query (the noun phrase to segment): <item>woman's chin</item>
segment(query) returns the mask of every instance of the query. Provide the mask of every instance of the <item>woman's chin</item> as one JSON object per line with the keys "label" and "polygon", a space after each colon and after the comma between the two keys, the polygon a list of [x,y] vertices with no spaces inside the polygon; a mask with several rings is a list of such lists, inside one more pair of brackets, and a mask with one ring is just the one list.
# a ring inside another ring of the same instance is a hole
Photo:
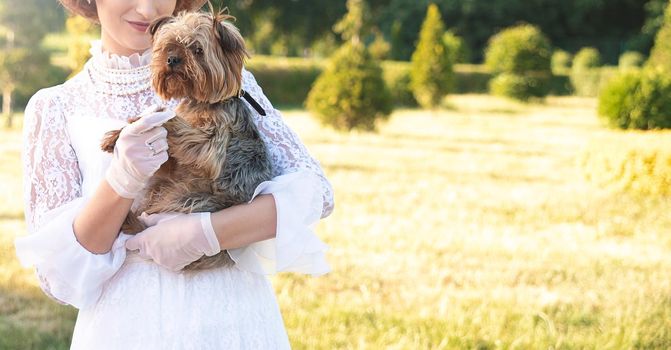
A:
{"label": "woman's chin", "polygon": [[127,40],[126,43],[127,48],[133,51],[141,53],[147,50],[151,47],[151,43],[149,35],[146,35],[146,37],[140,36],[139,35],[135,38],[130,39],[132,40]]}

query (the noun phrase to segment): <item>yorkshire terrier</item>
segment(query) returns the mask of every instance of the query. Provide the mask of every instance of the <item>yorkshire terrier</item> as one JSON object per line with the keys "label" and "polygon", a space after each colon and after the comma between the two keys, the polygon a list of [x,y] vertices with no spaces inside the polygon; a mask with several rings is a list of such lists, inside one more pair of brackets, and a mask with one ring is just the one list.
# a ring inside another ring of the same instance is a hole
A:
{"label": "yorkshire terrier", "polygon": [[[168,133],[169,158],[154,175],[147,186],[146,196],[137,210],[129,213],[122,227],[124,233],[137,234],[146,228],[136,215],[142,212],[149,214],[165,212],[212,212],[250,201],[257,185],[272,178],[271,162],[250,111],[242,99],[246,99],[261,115],[266,115],[259,104],[241,89],[242,71],[245,58],[249,57],[244,40],[235,26],[228,21],[233,18],[222,11],[216,15],[200,12],[182,12],[177,15],[157,19],[148,27],[152,38],[152,86],[163,100],[181,99],[174,118],[163,124]],[[212,257],[205,256],[187,266],[188,271],[234,264],[227,252],[223,251]],[[102,144],[103,151],[112,152],[120,130],[107,132]]]}

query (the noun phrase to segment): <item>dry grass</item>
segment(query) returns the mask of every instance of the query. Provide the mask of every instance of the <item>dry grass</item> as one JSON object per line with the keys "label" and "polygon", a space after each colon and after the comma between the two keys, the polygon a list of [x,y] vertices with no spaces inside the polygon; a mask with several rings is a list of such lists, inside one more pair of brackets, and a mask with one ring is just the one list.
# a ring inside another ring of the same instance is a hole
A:
{"label": "dry grass", "polygon": [[[458,96],[449,101],[451,109],[432,112],[398,111],[378,134],[340,134],[320,127],[303,111],[287,111],[286,118],[322,164],[336,190],[336,212],[322,223],[318,233],[331,247],[329,256],[334,272],[320,279],[280,274],[273,281],[294,348],[489,349],[663,349],[671,347],[671,277],[670,200],[667,196],[636,198],[597,187],[585,181],[575,162],[582,149],[597,135],[618,134],[598,126],[593,100],[572,98],[550,99],[543,105],[522,105],[485,96]],[[22,348],[47,344],[65,348],[73,314],[68,308],[55,307],[40,296],[30,272],[17,268],[10,239],[23,230],[15,189],[19,185],[17,133],[4,131],[0,143],[3,159],[3,203],[0,213],[0,346],[5,339]],[[13,334],[44,334],[28,342]]]}

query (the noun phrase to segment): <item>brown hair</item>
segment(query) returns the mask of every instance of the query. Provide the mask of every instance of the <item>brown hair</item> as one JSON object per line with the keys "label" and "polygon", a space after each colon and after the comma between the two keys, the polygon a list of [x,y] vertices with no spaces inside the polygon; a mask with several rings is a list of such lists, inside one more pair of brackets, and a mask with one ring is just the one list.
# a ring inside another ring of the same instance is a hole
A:
{"label": "brown hair", "polygon": [[[96,23],[98,23],[97,9],[95,0],[87,1],[89,0],[58,0],[69,11],[74,14],[82,16]],[[177,0],[174,15],[182,11],[192,11],[197,10],[205,4],[208,0]]]}

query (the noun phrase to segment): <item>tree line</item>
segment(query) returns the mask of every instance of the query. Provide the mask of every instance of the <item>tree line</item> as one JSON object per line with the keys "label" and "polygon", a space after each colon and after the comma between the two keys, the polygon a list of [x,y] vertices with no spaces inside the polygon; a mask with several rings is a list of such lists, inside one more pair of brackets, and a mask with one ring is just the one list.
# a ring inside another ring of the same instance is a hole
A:
{"label": "tree line", "polygon": [[[651,48],[655,35],[661,24],[666,0],[486,0],[368,0],[367,21],[378,30],[391,45],[390,59],[409,60],[419,36],[420,28],[430,3],[436,3],[447,29],[463,38],[472,55],[471,60],[478,62],[483,59],[482,54],[489,38],[500,30],[523,22],[537,26],[550,39],[554,46],[573,53],[582,47],[589,46],[598,48],[607,63],[616,63],[620,54],[626,51],[636,51],[647,54]],[[238,25],[247,36],[258,53],[282,53],[292,55],[304,55],[306,47],[317,53],[340,45],[341,39],[333,34],[332,27],[346,12],[345,1],[319,0],[251,0],[232,2],[224,0],[213,0],[215,6],[228,6],[232,14],[238,17]]]}

